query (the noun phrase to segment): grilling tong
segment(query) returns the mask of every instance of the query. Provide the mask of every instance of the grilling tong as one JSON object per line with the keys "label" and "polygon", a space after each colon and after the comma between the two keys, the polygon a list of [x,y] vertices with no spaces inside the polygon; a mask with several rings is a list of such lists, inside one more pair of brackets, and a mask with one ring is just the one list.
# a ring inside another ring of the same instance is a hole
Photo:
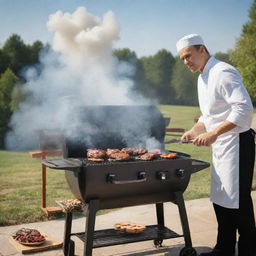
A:
{"label": "grilling tong", "polygon": [[194,140],[185,141],[181,140],[181,138],[177,139],[172,139],[168,141],[165,142],[165,144],[175,144],[173,143],[186,144],[194,142],[192,141]]}

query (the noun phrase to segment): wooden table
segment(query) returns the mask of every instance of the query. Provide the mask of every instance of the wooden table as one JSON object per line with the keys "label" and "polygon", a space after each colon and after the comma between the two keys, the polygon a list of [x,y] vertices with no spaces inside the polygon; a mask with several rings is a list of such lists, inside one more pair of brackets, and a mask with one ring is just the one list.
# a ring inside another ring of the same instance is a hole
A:
{"label": "wooden table", "polygon": [[[59,207],[46,207],[46,166],[42,164],[41,163],[41,168],[42,186],[42,190],[41,194],[42,194],[41,208],[45,213],[48,216],[46,217],[50,217],[51,214],[59,212],[62,212],[62,209]],[[30,152],[29,153],[31,157],[36,158],[46,159],[47,156],[57,156],[62,154],[62,150],[56,149],[52,150],[44,150],[40,151]]]}

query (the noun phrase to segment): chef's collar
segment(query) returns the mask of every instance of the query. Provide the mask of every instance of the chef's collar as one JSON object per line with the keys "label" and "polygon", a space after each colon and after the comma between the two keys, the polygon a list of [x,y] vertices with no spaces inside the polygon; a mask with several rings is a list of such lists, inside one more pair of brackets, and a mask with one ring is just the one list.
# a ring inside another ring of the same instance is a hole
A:
{"label": "chef's collar", "polygon": [[205,74],[208,73],[209,69],[212,67],[215,60],[215,57],[213,56],[211,56],[208,60],[204,67],[204,68],[201,74]]}

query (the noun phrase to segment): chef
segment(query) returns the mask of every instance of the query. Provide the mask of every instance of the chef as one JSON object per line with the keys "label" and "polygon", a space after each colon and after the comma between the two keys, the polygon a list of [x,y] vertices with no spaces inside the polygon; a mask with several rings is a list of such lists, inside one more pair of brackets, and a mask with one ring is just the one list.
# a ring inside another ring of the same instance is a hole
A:
{"label": "chef", "polygon": [[215,246],[212,251],[199,254],[202,256],[235,256],[236,234],[238,230],[238,256],[251,256],[256,255],[256,234],[255,221],[251,196],[251,191],[253,175],[255,155],[255,149],[254,132],[250,127],[252,119],[253,109],[251,100],[239,73],[233,66],[221,61],[210,55],[205,45],[201,36],[196,34],[190,34],[180,39],[176,44],[177,50],[181,59],[192,72],[200,72],[198,79],[198,94],[200,109],[202,114],[198,121],[190,130],[183,134],[181,139],[185,141],[191,141],[198,146],[212,146],[212,160],[210,201],[212,201],[218,225],[217,241]]}

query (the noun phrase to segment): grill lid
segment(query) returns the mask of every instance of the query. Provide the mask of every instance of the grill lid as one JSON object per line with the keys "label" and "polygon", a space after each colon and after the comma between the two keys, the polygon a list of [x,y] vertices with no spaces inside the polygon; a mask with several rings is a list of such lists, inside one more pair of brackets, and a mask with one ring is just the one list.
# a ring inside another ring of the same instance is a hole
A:
{"label": "grill lid", "polygon": [[165,124],[165,120],[159,109],[155,106],[151,105],[142,105],[138,106],[126,105],[104,105],[100,106],[88,106],[78,109],[72,118],[79,119],[83,125],[77,127],[73,127],[73,130],[66,139],[66,149],[64,153],[64,157],[80,158],[84,156],[84,149],[89,148],[99,148],[103,149],[112,148],[134,147],[139,148],[150,148],[150,144],[154,148],[164,149]]}

